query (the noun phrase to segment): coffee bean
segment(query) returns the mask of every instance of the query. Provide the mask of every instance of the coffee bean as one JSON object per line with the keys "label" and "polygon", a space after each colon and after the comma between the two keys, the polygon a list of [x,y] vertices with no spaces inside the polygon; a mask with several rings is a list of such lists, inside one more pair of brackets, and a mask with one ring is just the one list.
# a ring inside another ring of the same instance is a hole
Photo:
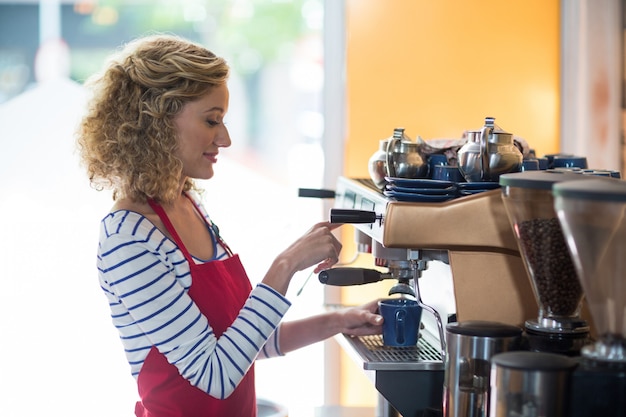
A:
{"label": "coffee bean", "polygon": [[517,226],[521,248],[531,274],[534,278],[535,290],[540,306],[544,307],[544,316],[555,316],[568,317],[576,314],[583,294],[581,286],[559,222],[557,218],[543,219],[539,218],[520,222]]}

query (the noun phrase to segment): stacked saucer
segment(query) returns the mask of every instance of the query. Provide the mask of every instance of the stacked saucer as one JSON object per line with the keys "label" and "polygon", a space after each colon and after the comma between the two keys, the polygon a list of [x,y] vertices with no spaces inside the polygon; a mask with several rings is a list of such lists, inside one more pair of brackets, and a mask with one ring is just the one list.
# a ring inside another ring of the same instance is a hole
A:
{"label": "stacked saucer", "polygon": [[384,195],[397,201],[424,202],[443,202],[457,197],[457,190],[454,182],[428,179],[415,179],[391,177],[385,177],[387,183],[383,191]]}
{"label": "stacked saucer", "polygon": [[499,182],[463,182],[456,185],[459,196],[464,196],[471,195],[495,189],[500,188]]}

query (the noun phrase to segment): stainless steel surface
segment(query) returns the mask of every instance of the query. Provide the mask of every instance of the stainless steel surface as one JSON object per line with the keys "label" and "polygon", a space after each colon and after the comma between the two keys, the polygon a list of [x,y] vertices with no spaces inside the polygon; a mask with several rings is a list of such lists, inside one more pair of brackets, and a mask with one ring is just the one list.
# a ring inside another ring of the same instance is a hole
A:
{"label": "stainless steel surface", "polygon": [[444,395],[445,412],[444,417],[487,417],[489,400],[490,359],[495,354],[521,348],[522,332],[521,328],[494,322],[465,322],[449,324],[446,329],[448,350],[445,364]]}
{"label": "stainless steel surface", "polygon": [[443,320],[437,310],[431,306],[423,302],[420,289],[419,280],[421,277],[421,272],[427,268],[427,261],[421,258],[419,251],[415,251],[416,255],[412,260],[415,266],[413,283],[416,299],[419,305],[425,310],[432,314],[435,320],[439,335],[441,357],[445,362],[446,350],[446,342],[443,327]]}
{"label": "stainless steel surface", "polygon": [[562,355],[538,352],[507,352],[493,356],[492,368],[490,408],[489,417],[508,417],[512,416],[527,417],[547,416],[551,417],[565,417],[568,410],[567,399],[570,389],[570,376],[576,365],[576,361]]}
{"label": "stainless steel surface", "polygon": [[425,340],[428,336],[425,332],[421,332],[416,347],[396,348],[384,346],[380,336],[349,337],[340,335],[335,338],[345,351],[358,365],[363,367],[365,373],[370,379],[379,393],[378,417],[421,416],[427,411],[441,406],[443,379],[443,366],[438,349],[434,347],[431,339]]}
{"label": "stainless steel surface", "polygon": [[382,337],[377,335],[373,336],[361,336],[357,337],[342,335],[337,336],[337,341],[356,362],[361,363],[364,370],[371,371],[384,371],[393,370],[412,371],[443,370],[443,363],[439,348],[434,346],[428,342],[421,333],[416,346],[406,347],[390,347],[383,344]]}
{"label": "stainless steel surface", "polygon": [[420,141],[414,141],[406,135],[403,128],[395,128],[392,137],[379,141],[379,148],[370,158],[368,162],[369,173],[372,180],[377,187],[381,189],[386,185],[385,177],[416,178],[426,178],[430,172],[426,155],[422,153]]}
{"label": "stainless steel surface", "polygon": [[504,173],[517,172],[521,171],[523,155],[515,145],[513,141],[513,135],[504,131],[497,126],[494,118],[487,117],[479,135],[477,131],[468,132],[468,141],[458,152],[459,169],[468,182],[497,181],[499,176]]}
{"label": "stainless steel surface", "polygon": [[379,140],[379,148],[370,158],[368,162],[368,169],[370,177],[377,188],[383,189],[386,183],[385,176],[387,175],[386,171],[387,159],[387,146],[390,139]]}
{"label": "stainless steel surface", "polygon": [[426,158],[420,151],[420,144],[416,141],[412,141],[404,132],[404,128],[396,128],[392,138],[387,142],[386,157],[386,173],[388,177],[411,178],[423,178],[427,177],[429,166]]}

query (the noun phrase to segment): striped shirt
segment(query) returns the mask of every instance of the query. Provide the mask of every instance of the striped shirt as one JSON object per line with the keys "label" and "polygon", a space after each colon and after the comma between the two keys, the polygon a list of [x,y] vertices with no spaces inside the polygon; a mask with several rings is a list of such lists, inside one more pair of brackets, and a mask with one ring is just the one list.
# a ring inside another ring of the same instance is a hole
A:
{"label": "striped shirt", "polygon": [[[188,263],[178,246],[142,215],[132,211],[120,210],[107,215],[101,223],[97,263],[101,288],[108,299],[113,323],[119,333],[132,374],[136,379],[152,346],[157,347],[190,383],[217,398],[226,398],[241,380],[255,359],[282,355],[278,342],[279,324],[291,303],[268,285],[259,284],[253,289],[235,321],[219,338],[214,335],[210,323],[187,294],[192,282]],[[216,243],[216,258],[228,257],[223,247]],[[196,197],[192,197],[208,222],[208,215]]]}

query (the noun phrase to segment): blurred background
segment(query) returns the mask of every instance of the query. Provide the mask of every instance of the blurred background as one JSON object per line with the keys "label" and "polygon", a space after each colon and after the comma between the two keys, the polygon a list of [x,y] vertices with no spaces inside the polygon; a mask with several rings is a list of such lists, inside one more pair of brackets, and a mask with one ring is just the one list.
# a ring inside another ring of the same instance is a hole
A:
{"label": "blurred background", "polygon": [[[253,283],[259,281],[276,254],[323,217],[320,200],[297,199],[297,187],[320,188],[325,164],[321,143],[324,121],[322,116],[324,0],[166,0],[0,1],[0,260],[3,267],[0,300],[0,416],[7,417],[46,415],[133,416],[136,388],[98,283],[95,265],[99,222],[113,204],[110,193],[91,189],[74,151],[74,131],[84,109],[86,94],[81,84],[102,67],[106,58],[126,41],[150,32],[173,32],[199,42],[228,60],[232,68],[230,110],[226,120],[234,145],[221,153],[214,179],[204,182],[206,207],[228,242],[241,256]],[[258,396],[284,405],[304,416],[323,403],[324,347],[321,343],[285,357],[257,363]],[[306,286],[309,270],[295,277],[289,296],[295,303],[287,318],[295,318],[318,311],[322,307],[323,292],[315,277]]]}
{"label": "blurred background", "polygon": [[[485,116],[495,116],[503,128],[526,139],[539,155],[561,152],[587,156],[590,166],[623,171],[626,151],[624,144],[624,38],[624,0],[528,0],[520,3],[497,0],[440,1],[424,0],[0,0],[0,261],[2,266],[0,300],[0,416],[58,415],[131,416],[137,393],[97,281],[95,255],[99,222],[112,203],[110,194],[91,190],[74,152],[74,131],[85,106],[84,80],[102,67],[105,58],[125,42],[153,31],[177,33],[199,42],[228,59],[233,68],[230,111],[226,119],[234,145],[220,154],[215,177],[204,183],[206,207],[231,246],[240,253],[253,282],[259,280],[276,254],[317,221],[326,218],[331,201],[297,198],[297,187],[335,187],[338,176],[368,178],[368,159],[397,126],[404,126],[410,137],[457,138],[466,130],[481,126]],[[291,416],[312,417],[321,404],[354,407],[381,405],[370,376],[331,340],[275,360],[257,362],[258,396],[286,405]],[[294,302],[288,320],[318,311],[324,303],[358,304],[387,294],[386,284],[325,289],[305,270],[294,279],[289,296]],[[342,227],[343,262],[365,267],[373,265],[372,254],[358,254],[351,225]]]}

